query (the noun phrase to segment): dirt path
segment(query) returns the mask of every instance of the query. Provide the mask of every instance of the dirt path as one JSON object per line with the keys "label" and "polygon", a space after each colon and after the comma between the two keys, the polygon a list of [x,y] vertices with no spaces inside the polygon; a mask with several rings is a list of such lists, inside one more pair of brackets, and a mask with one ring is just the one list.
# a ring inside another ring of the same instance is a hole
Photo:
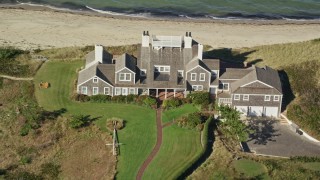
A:
{"label": "dirt path", "polygon": [[151,162],[158,152],[161,146],[162,142],[162,127],[161,118],[162,112],[161,108],[158,108],[156,112],[156,116],[157,134],[157,142],[151,153],[144,162],[140,168],[136,177],[137,180],[141,180],[144,172],[145,170]]}
{"label": "dirt path", "polygon": [[0,77],[12,80],[19,80],[28,81],[33,80],[33,77],[23,78],[10,76],[4,75],[0,75]]}

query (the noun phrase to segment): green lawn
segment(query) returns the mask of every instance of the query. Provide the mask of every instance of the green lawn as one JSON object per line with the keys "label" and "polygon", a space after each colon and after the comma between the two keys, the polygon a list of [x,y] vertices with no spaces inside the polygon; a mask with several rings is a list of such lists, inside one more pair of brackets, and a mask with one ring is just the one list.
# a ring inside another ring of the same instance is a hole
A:
{"label": "green lawn", "polygon": [[242,160],[235,161],[234,164],[235,169],[240,173],[241,173],[245,176],[250,178],[254,178],[254,177],[262,175],[263,179],[267,178],[266,176],[265,178],[266,168],[264,165],[254,161],[246,159],[240,159]]}
{"label": "green lawn", "polygon": [[191,104],[186,104],[182,106],[181,107],[169,110],[163,112],[162,117],[162,122],[169,122],[182,116],[183,115],[194,112],[199,111],[199,109],[195,106]]}
{"label": "green lawn", "polygon": [[155,158],[146,170],[144,174],[143,179],[175,179],[188,167],[189,167],[192,162],[196,160],[197,157],[202,150],[200,139],[200,132],[193,130],[184,129],[179,127],[175,125],[173,125],[163,129],[163,141],[160,150]]}
{"label": "green lawn", "polygon": [[[73,61],[69,62],[55,61],[49,62],[44,64],[38,72],[34,80],[36,87],[36,97],[39,104],[41,106],[47,110],[58,110],[65,107],[67,110],[66,114],[69,115],[78,114],[91,115],[92,118],[97,118],[95,124],[103,130],[105,130],[106,119],[112,117],[118,117],[127,121],[125,128],[118,133],[119,141],[125,144],[121,146],[119,160],[117,166],[118,173],[117,176],[118,179],[134,179],[141,165],[150,153],[155,144],[156,140],[155,112],[154,110],[134,105],[108,103],[104,104],[94,103],[81,103],[75,102],[70,100],[77,75],[75,70],[83,65],[83,61]],[[39,89],[38,84],[42,81],[50,82],[51,87],[47,89]]]}

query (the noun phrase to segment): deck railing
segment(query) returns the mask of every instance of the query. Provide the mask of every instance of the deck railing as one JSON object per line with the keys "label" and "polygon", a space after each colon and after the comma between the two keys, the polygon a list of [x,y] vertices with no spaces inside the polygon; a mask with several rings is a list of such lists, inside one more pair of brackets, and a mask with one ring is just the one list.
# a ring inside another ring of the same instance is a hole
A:
{"label": "deck railing", "polygon": [[232,103],[232,99],[230,98],[219,98],[219,104],[231,104]]}

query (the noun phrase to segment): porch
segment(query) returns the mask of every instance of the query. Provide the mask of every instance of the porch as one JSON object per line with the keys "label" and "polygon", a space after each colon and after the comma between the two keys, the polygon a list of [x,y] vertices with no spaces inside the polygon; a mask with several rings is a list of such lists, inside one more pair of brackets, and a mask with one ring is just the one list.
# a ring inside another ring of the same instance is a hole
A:
{"label": "porch", "polygon": [[161,100],[173,98],[184,98],[185,96],[185,89],[160,89],[156,88],[158,89],[148,89],[147,92],[148,90],[148,95],[158,98],[160,99],[158,100]]}

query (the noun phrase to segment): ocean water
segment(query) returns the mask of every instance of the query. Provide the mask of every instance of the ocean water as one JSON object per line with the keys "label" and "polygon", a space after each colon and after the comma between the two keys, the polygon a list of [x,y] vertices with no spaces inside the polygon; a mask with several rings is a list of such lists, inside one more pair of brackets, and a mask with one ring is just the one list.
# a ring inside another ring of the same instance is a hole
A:
{"label": "ocean water", "polygon": [[49,5],[53,7],[66,8],[70,9],[95,11],[100,13],[128,15],[129,16],[140,16],[151,17],[158,16],[163,17],[198,18],[207,18],[218,19],[222,18],[231,19],[289,19],[307,20],[314,19],[320,20],[320,0],[21,0],[17,1],[13,0],[0,0],[0,3],[29,3],[41,5]]}

